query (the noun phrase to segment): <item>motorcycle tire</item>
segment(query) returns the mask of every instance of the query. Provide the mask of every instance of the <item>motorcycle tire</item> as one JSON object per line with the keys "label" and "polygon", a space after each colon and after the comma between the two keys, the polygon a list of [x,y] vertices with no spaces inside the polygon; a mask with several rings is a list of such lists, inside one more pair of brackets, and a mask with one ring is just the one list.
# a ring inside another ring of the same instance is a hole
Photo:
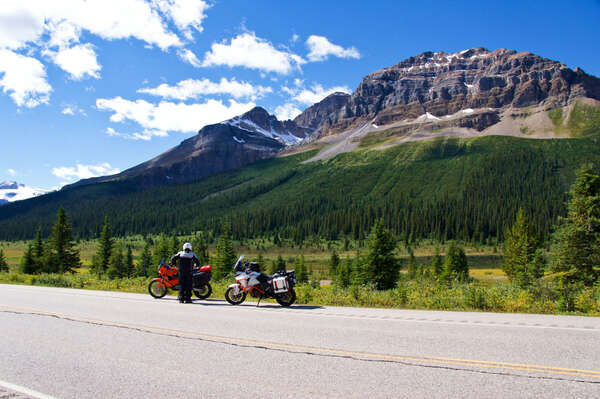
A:
{"label": "motorcycle tire", "polygon": [[158,299],[162,298],[166,295],[168,291],[167,287],[163,285],[162,288],[158,286],[160,282],[156,280],[154,280],[149,283],[148,287],[148,291],[150,295],[154,298]]}
{"label": "motorcycle tire", "polygon": [[291,289],[287,292],[283,293],[276,296],[276,300],[280,305],[284,307],[288,307],[292,305],[296,300],[296,294],[293,288],[289,288]]}
{"label": "motorcycle tire", "polygon": [[242,291],[241,290],[237,296],[233,296],[233,289],[234,288],[230,287],[226,290],[225,295],[225,299],[232,305],[238,305],[242,303],[243,303],[246,298],[246,293]]}
{"label": "motorcycle tire", "polygon": [[210,284],[208,283],[200,287],[194,288],[193,287],[193,292],[196,297],[200,299],[206,299],[210,296],[212,292],[212,288]]}

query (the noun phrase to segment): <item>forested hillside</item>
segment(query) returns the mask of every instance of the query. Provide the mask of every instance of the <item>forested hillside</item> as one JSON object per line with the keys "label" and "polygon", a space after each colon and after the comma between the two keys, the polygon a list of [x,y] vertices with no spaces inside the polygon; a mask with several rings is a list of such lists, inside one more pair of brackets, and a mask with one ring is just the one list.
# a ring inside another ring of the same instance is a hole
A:
{"label": "forested hillside", "polygon": [[456,238],[486,242],[489,238],[503,240],[507,227],[511,225],[520,206],[529,215],[537,230],[547,236],[558,215],[565,213],[566,193],[580,164],[591,161],[600,166],[600,143],[598,138],[542,140],[492,136],[464,140],[443,138],[427,141],[408,143],[382,151],[368,147],[338,156],[328,161],[303,164],[315,151],[262,161],[238,170],[221,174],[193,183],[144,189],[133,180],[103,183],[63,190],[40,197],[0,207],[0,240],[31,239],[39,224],[47,236],[59,206],[63,206],[72,220],[74,233],[81,237],[98,237],[105,215],[109,218],[116,234],[169,232],[188,233],[199,230],[219,231],[224,220],[231,221],[233,234],[238,238],[277,234],[301,242],[311,236],[365,238],[376,219],[382,218],[386,227],[407,240],[430,237],[442,240]]}

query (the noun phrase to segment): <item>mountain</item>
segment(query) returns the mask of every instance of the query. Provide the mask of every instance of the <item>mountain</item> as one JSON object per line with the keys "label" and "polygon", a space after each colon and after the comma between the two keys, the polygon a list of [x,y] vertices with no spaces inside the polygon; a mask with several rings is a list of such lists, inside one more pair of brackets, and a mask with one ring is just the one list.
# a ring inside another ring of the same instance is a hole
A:
{"label": "mountain", "polygon": [[[454,116],[454,122],[449,125],[471,128],[482,131],[506,118],[505,111],[510,110],[509,115],[533,107],[528,116],[553,109],[568,106],[581,98],[600,100],[600,79],[587,74],[579,68],[572,70],[562,63],[550,60],[528,52],[501,49],[491,52],[483,48],[474,48],[456,53],[425,52],[415,57],[411,57],[395,65],[367,75],[343,106],[323,117],[321,125],[315,126],[321,136],[339,133],[368,122],[379,126],[402,122],[415,122],[433,121]],[[546,116],[540,129],[553,127],[551,119]]]}
{"label": "mountain", "polygon": [[284,148],[298,144],[311,135],[314,129],[300,126],[290,120],[282,122],[261,107],[256,107],[244,114],[220,123],[206,126],[199,131],[197,135],[185,140],[175,147],[148,161],[115,175],[82,180],[66,188],[108,181],[134,179],[136,183],[146,187],[166,184],[181,183],[192,181],[227,170],[236,169],[259,160],[276,156]]}
{"label": "mountain", "polygon": [[7,204],[5,203],[12,202],[22,200],[41,195],[45,194],[49,191],[38,189],[32,188],[14,181],[5,181],[0,183],[0,205]]}

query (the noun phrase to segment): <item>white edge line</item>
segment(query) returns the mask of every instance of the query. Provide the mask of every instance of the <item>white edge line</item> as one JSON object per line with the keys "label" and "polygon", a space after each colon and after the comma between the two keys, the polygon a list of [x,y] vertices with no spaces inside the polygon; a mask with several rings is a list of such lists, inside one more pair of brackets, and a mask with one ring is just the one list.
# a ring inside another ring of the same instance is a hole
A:
{"label": "white edge line", "polygon": [[31,396],[35,398],[42,399],[58,399],[54,397],[46,394],[44,394],[31,389],[14,384],[4,381],[0,380],[0,386],[11,390]]}

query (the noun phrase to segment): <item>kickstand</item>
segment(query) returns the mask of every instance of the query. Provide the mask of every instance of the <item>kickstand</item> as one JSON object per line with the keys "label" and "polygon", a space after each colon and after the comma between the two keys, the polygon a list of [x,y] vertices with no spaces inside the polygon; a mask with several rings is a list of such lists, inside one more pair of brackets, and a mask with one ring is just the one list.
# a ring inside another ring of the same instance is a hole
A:
{"label": "kickstand", "polygon": [[263,296],[262,294],[259,298],[258,302],[256,307],[259,307],[260,303],[261,299],[262,301]]}

